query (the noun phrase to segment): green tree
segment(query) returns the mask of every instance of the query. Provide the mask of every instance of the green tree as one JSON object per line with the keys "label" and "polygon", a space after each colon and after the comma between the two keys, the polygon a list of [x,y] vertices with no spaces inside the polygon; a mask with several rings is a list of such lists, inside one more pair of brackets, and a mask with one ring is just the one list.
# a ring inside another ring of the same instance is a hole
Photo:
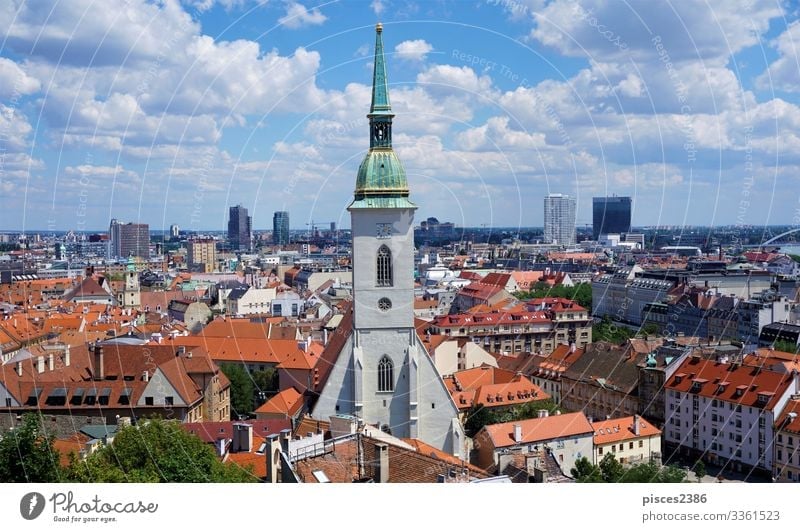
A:
{"label": "green tree", "polygon": [[3,434],[0,440],[0,482],[59,482],[64,472],[60,465],[60,457],[53,445],[53,436],[46,434],[40,423],[40,418],[33,414],[26,414],[21,424]]}
{"label": "green tree", "polygon": [[216,456],[212,447],[183,429],[177,421],[151,419],[140,421],[137,425],[123,428],[116,435],[112,444],[103,447],[80,462],[73,458],[69,467],[69,480],[77,482],[177,482],[187,483],[208,482],[253,482],[257,480],[251,473],[231,464],[224,464]]}
{"label": "green tree", "polygon": [[225,363],[221,365],[221,369],[231,383],[231,408],[233,413],[237,416],[248,416],[254,409],[254,381],[253,377],[242,365],[238,364]]}
{"label": "green tree", "polygon": [[625,470],[621,463],[616,459],[614,453],[606,454],[600,462],[599,467],[603,481],[608,483],[617,482],[623,477]]}
{"label": "green tree", "polygon": [[699,460],[694,464],[693,471],[699,483],[706,474],[706,468],[704,462],[701,460]]}
{"label": "green tree", "polygon": [[469,437],[473,437],[482,428],[487,425],[537,418],[539,410],[546,410],[551,414],[560,408],[555,402],[550,399],[544,400],[532,401],[513,407],[487,408],[482,404],[478,404],[472,407],[468,412],[466,416],[465,427],[465,432]]}
{"label": "green tree", "polygon": [[674,466],[659,466],[652,462],[638,464],[626,470],[620,481],[627,483],[680,483],[687,481],[687,475],[685,470]]}
{"label": "green tree", "polygon": [[522,300],[546,297],[561,297],[573,300],[584,308],[591,309],[592,300],[591,283],[581,283],[570,287],[561,285],[551,286],[543,282],[538,282],[533,285],[529,291],[519,291],[514,294],[517,298]]}
{"label": "green tree", "polygon": [[575,462],[575,466],[570,471],[571,476],[578,482],[583,483],[596,483],[603,482],[603,477],[600,468],[592,463],[585,457],[582,457]]}

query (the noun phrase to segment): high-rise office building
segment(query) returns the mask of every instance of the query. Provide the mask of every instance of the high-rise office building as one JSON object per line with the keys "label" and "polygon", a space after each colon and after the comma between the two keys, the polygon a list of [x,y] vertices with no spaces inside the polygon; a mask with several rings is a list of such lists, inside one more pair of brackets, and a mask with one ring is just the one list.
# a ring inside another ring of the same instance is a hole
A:
{"label": "high-rise office building", "polygon": [[575,199],[563,194],[551,194],[544,198],[544,241],[547,243],[553,243],[562,246],[569,246],[575,244],[576,205]]}
{"label": "high-rise office building", "polygon": [[273,243],[277,245],[289,245],[289,213],[285,211],[276,211],[273,216]]}
{"label": "high-rise office building", "polygon": [[632,202],[630,197],[623,197],[613,196],[611,197],[597,197],[593,198],[593,239],[597,240],[601,234],[616,234],[627,233],[631,231],[631,220]]}
{"label": "high-rise office building", "polygon": [[122,223],[112,218],[109,229],[109,254],[111,258],[141,257],[148,260],[150,256],[149,246],[150,242],[149,224]]}
{"label": "high-rise office building", "polygon": [[179,238],[180,234],[180,229],[178,225],[174,224],[173,223],[170,227],[170,237],[173,238]]}
{"label": "high-rise office building", "polygon": [[248,214],[248,210],[240,205],[230,207],[229,211],[228,232],[228,239],[232,249],[235,250],[249,251],[251,249],[252,219]]}

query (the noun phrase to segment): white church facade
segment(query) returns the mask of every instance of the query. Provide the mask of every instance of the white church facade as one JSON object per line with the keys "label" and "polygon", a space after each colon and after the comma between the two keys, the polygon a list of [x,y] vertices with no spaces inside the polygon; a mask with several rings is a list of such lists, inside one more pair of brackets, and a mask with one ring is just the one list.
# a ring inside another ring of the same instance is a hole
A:
{"label": "white church facade", "polygon": [[409,199],[409,189],[404,169],[392,148],[392,114],[389,101],[382,41],[382,27],[376,26],[376,44],[371,108],[368,116],[370,124],[370,148],[359,168],[353,202],[349,206],[353,239],[353,309],[352,328],[335,359],[313,410],[313,418],[324,419],[334,415],[351,415],[368,424],[376,425],[397,437],[416,438],[449,453],[465,458],[463,429],[458,419],[458,410],[414,328],[413,293],[414,248],[413,219],[416,207]]}

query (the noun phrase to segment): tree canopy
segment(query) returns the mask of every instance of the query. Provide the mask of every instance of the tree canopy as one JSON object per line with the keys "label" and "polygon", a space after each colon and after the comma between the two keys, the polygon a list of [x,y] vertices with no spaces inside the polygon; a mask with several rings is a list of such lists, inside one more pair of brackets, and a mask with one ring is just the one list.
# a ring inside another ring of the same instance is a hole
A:
{"label": "tree canopy", "polygon": [[571,287],[561,285],[551,286],[543,282],[536,282],[529,291],[519,291],[514,294],[519,299],[527,299],[547,297],[561,297],[573,300],[583,307],[590,310],[592,303],[592,292],[590,283],[580,283]]}
{"label": "tree canopy", "polygon": [[183,429],[177,421],[151,419],[141,421],[135,426],[124,427],[115,436],[112,444],[103,447],[82,461],[72,460],[69,469],[69,480],[76,482],[173,482],[186,483],[209,482],[253,482],[257,480],[253,475],[235,465],[222,463],[216,456],[212,447]]}
{"label": "tree canopy", "polygon": [[53,445],[53,437],[48,435],[42,430],[39,418],[33,414],[27,414],[23,419],[21,424],[3,434],[0,440],[0,482],[6,483],[17,482],[58,482],[63,473],[60,463],[59,455]]}
{"label": "tree canopy", "polygon": [[219,367],[231,382],[231,409],[234,415],[245,417],[254,411],[255,407],[254,400],[254,380],[252,375],[248,372],[246,368],[239,364],[224,363]]}
{"label": "tree canopy", "polygon": [[613,454],[607,454],[601,461],[599,465],[592,464],[590,460],[585,457],[579,458],[570,472],[577,482],[586,483],[610,483],[614,482],[625,483],[679,483],[687,481],[687,474],[685,470],[674,466],[660,466],[652,462],[638,464],[625,468],[616,458]]}
{"label": "tree canopy", "polygon": [[559,407],[555,402],[550,399],[534,401],[513,407],[488,408],[482,404],[478,404],[472,407],[468,412],[466,416],[465,427],[465,432],[469,437],[473,437],[482,428],[487,425],[537,418],[539,410],[546,410],[550,413],[554,413]]}

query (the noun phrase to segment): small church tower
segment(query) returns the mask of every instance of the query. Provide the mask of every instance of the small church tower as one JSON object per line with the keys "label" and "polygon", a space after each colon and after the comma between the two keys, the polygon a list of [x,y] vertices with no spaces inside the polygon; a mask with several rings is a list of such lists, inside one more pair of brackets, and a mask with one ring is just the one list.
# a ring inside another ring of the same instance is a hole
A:
{"label": "small church tower", "polygon": [[128,259],[125,275],[125,285],[122,296],[122,307],[138,309],[141,305],[139,276],[135,264],[134,259],[131,255]]}

